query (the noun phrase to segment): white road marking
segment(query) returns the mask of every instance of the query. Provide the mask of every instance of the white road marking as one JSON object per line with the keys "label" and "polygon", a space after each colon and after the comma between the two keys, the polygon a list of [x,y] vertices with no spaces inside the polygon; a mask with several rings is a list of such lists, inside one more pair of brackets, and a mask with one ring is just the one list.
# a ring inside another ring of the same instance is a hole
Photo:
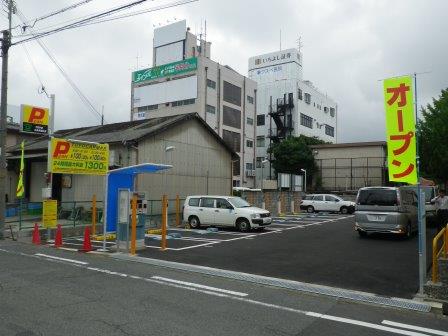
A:
{"label": "white road marking", "polygon": [[35,256],[47,258],[63,261],[64,261],[80,265],[88,265],[88,262],[85,262],[77,260],[64,258],[54,256],[45,254],[37,253],[36,252]]}
{"label": "white road marking", "polygon": [[[78,267],[97,272],[131,278],[173,287],[202,293],[215,296],[252,304],[288,312],[299,314],[315,318],[328,320],[341,323],[350,324],[362,327],[403,335],[412,336],[430,336],[430,335],[413,331],[394,328],[372,323],[351,319],[308,311],[301,310],[254,300],[243,297],[236,296],[209,290],[168,282],[165,280],[158,280],[157,277],[151,278],[144,278],[136,276],[93,267],[87,267],[83,265],[72,263],[72,266]],[[23,253],[18,253],[18,254],[29,257],[38,257],[42,256],[47,257],[54,257],[43,254],[28,255]],[[0,251],[11,253],[15,252],[0,249]],[[412,326],[415,330],[422,327]],[[438,332],[440,331],[431,329],[425,329],[430,330]],[[52,261],[54,260],[48,259],[46,261]],[[439,335],[446,335],[444,334],[436,334]],[[404,326],[409,326],[411,325],[403,325]]]}
{"label": "white road marking", "polygon": [[312,312],[307,312],[306,315],[311,316],[318,318],[323,319],[349,324],[356,325],[373,329],[385,331],[398,334],[412,336],[428,336],[427,334],[411,331],[388,327],[377,324],[350,319],[334,316]]}
{"label": "white road marking", "polygon": [[447,336],[448,336],[448,332],[441,331],[439,330],[421,327],[418,326],[401,323],[396,322],[392,321],[384,320],[383,319],[382,324],[384,324],[405,329],[409,329],[428,333],[436,335]]}
{"label": "white road marking", "polygon": [[210,242],[208,243],[200,244],[186,247],[178,248],[172,250],[176,250],[178,251],[190,249],[200,247],[216,244],[221,243],[219,242]]}
{"label": "white road marking", "polygon": [[222,293],[229,294],[241,297],[245,297],[249,294],[240,292],[223,289],[194,283],[177,280],[172,279],[163,277],[156,276],[152,276],[151,279],[159,280],[177,284],[182,285],[208,290],[209,290]]}

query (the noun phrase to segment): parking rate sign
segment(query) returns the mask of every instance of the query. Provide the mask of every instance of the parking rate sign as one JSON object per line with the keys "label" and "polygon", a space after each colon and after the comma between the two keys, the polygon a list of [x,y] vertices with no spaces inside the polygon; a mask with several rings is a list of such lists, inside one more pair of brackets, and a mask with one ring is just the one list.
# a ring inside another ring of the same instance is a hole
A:
{"label": "parking rate sign", "polygon": [[99,144],[79,142],[64,139],[52,138],[49,144],[48,163],[48,168],[50,172],[54,173],[75,174],[104,175],[108,173],[109,159],[109,148],[108,144]]}
{"label": "parking rate sign", "polygon": [[21,105],[20,120],[21,128],[21,132],[29,133],[46,134],[48,133],[49,115],[49,108],[43,108],[34,106],[26,105]]}
{"label": "parking rate sign", "polygon": [[416,153],[415,125],[412,80],[411,76],[403,76],[405,77],[393,78],[384,80],[384,94],[385,100],[386,122],[387,147],[388,153],[388,168],[390,181],[403,182],[410,184],[417,184]]}

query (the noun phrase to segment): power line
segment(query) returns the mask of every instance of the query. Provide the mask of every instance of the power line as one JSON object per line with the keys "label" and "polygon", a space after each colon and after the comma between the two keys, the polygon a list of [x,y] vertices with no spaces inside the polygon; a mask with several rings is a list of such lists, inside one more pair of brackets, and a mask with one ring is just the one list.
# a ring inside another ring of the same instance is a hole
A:
{"label": "power line", "polygon": [[[76,84],[70,77],[56,59],[51,53],[47,47],[42,41],[37,38],[36,41],[47,55],[55,66],[56,66],[61,73],[81,100],[88,108],[93,114],[101,118],[102,116],[95,108],[88,98],[86,97]],[[17,14],[22,21],[26,21],[26,18],[22,12],[17,8]]]}
{"label": "power line", "polygon": [[25,44],[23,44],[22,47],[25,52],[27,58],[29,62],[32,67],[35,74],[40,84],[40,89],[42,93],[44,93],[49,97],[46,91],[41,78],[30,55],[28,50]]}
{"label": "power line", "polygon": [[43,37],[65,30],[75,27],[77,25],[88,22],[92,20],[107,16],[119,11],[133,7],[145,2],[149,0],[138,0],[131,3],[118,7],[112,9],[98,14],[93,15],[89,17],[67,25],[45,32],[36,34],[35,36],[10,44],[15,45],[32,40]]}

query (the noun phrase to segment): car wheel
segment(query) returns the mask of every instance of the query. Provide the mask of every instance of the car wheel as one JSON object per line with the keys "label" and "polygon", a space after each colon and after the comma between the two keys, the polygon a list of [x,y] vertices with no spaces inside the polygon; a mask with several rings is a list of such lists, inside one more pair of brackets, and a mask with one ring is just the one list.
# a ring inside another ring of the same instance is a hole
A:
{"label": "car wheel", "polygon": [[200,227],[200,222],[198,218],[199,217],[193,216],[192,215],[189,219],[189,225],[191,229],[196,229]]}
{"label": "car wheel", "polygon": [[361,238],[366,238],[368,236],[367,232],[363,231],[359,231],[358,229],[358,233]]}
{"label": "car wheel", "polygon": [[309,213],[313,213],[314,211],[314,207],[312,206],[308,206],[307,209],[308,214]]}
{"label": "car wheel", "polygon": [[242,232],[246,232],[250,230],[250,224],[248,220],[246,219],[239,219],[236,224],[238,230]]}
{"label": "car wheel", "polygon": [[343,206],[340,208],[340,213],[343,214],[348,214],[348,210],[349,211],[347,207]]}

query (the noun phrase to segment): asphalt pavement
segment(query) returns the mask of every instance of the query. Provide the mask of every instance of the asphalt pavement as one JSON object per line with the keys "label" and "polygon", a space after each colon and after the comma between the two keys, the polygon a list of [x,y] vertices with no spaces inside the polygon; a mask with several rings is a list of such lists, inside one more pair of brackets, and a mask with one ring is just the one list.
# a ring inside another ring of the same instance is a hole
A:
{"label": "asphalt pavement", "polygon": [[155,267],[140,263],[126,262],[95,254],[84,254],[8,241],[0,241],[0,336],[68,335],[146,335],[352,335],[448,335],[448,318],[439,315],[346,302],[333,298],[310,295],[277,288],[261,286],[250,283]]}

